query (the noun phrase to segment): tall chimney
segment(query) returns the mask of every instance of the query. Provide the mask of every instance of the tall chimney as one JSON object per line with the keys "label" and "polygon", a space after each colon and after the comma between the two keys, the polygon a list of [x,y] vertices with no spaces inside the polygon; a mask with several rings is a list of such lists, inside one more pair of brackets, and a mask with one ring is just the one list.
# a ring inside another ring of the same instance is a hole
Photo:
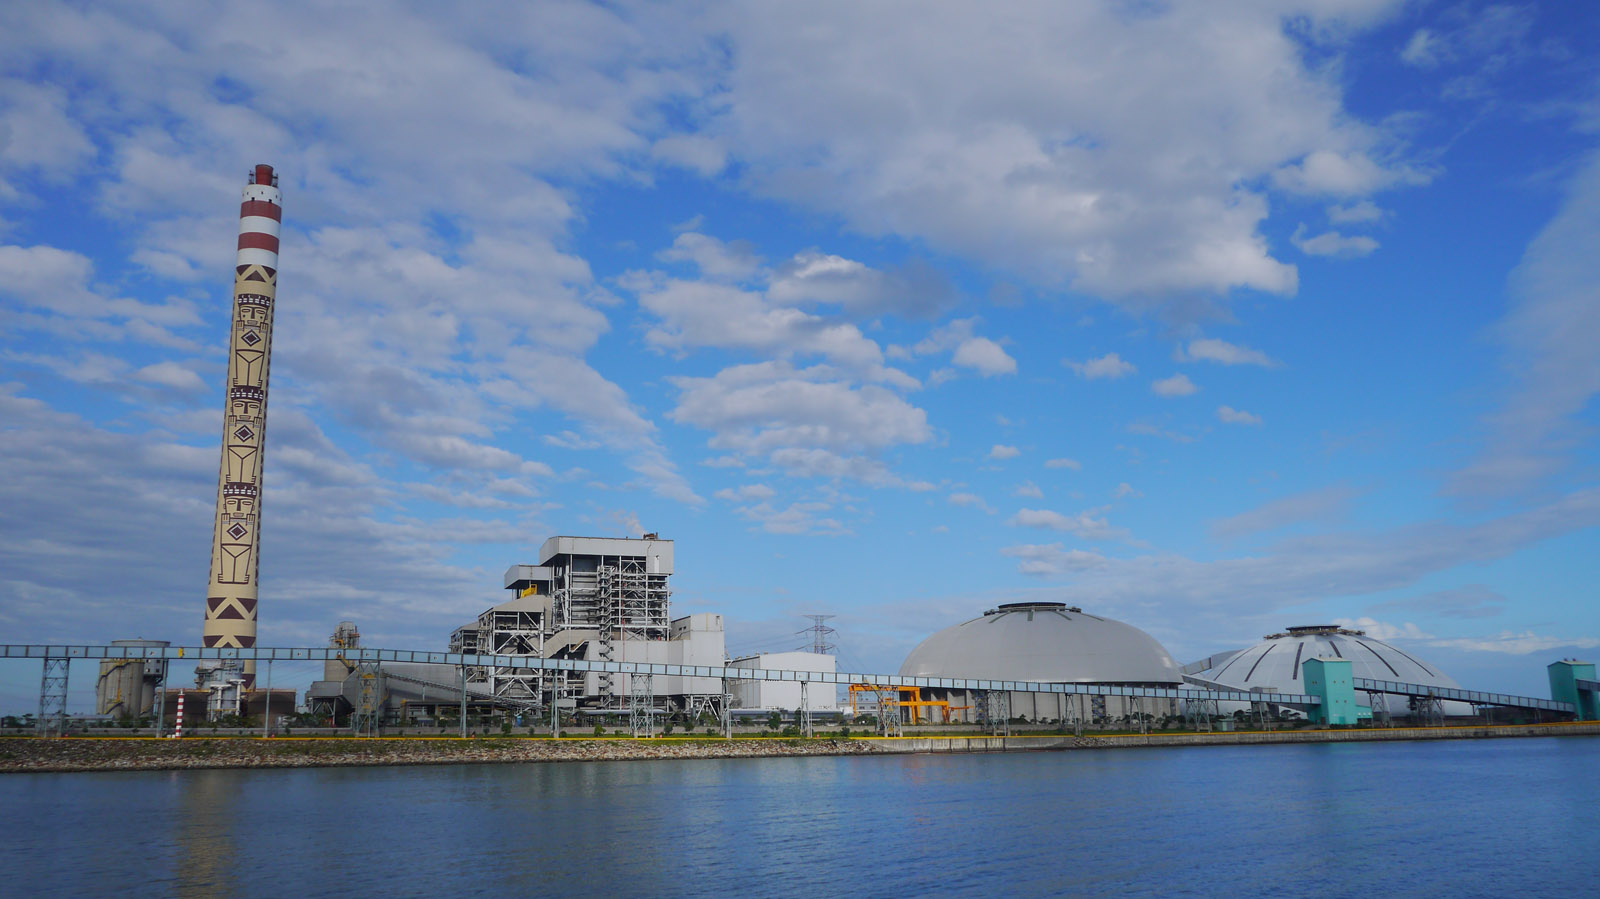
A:
{"label": "tall chimney", "polygon": [[[263,460],[270,353],[281,218],[281,195],[271,165],[256,165],[244,190],[240,218],[221,457],[210,575],[202,644],[207,647],[254,647],[256,642]],[[254,679],[254,663],[245,666],[247,687]]]}

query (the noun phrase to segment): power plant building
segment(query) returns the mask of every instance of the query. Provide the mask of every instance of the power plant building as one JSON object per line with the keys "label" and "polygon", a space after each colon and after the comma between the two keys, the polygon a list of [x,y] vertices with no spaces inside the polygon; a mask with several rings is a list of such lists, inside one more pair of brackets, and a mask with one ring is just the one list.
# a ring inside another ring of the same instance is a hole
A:
{"label": "power plant building", "polygon": [[[514,565],[506,571],[504,585],[515,598],[484,611],[476,620],[457,629],[450,638],[449,651],[528,655],[557,659],[721,666],[726,660],[723,616],[704,614],[671,618],[669,581],[674,569],[674,542],[649,533],[640,539],[566,536],[551,537],[541,546],[538,565]],[[565,699],[577,707],[620,708],[635,689],[634,675],[619,673],[533,671],[491,668],[469,669],[468,683],[482,684],[490,695],[542,704]],[[696,710],[723,694],[720,678],[660,677],[639,686],[679,710]]]}

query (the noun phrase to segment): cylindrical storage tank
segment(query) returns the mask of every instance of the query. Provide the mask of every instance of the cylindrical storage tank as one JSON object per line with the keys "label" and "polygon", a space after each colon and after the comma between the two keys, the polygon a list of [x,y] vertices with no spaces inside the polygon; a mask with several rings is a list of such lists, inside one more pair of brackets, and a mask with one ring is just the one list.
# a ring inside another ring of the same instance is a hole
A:
{"label": "cylindrical storage tank", "polygon": [[[96,691],[98,713],[116,718],[135,718],[148,714],[153,710],[156,690],[162,678],[163,662],[132,659],[108,659],[101,662]],[[171,642],[162,640],[127,639],[110,641],[112,647],[167,647]]]}

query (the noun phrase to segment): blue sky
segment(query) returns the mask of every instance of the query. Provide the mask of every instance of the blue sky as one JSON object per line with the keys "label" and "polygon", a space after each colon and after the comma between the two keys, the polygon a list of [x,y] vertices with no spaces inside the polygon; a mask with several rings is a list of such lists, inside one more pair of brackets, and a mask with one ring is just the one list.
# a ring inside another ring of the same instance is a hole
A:
{"label": "blue sky", "polygon": [[[286,204],[268,441],[260,633],[266,645],[319,645],[347,617],[376,645],[431,648],[493,601],[505,566],[530,561],[545,535],[661,533],[678,540],[675,612],[724,612],[733,651],[795,647],[803,613],[835,613],[846,667],[892,670],[923,635],[1009,599],[1061,599],[1145,628],[1185,662],[1295,624],[1350,622],[1434,660],[1466,685],[1541,693],[1546,662],[1600,648],[1600,492],[1594,399],[1600,370],[1600,25],[1585,5],[1306,0],[1286,3],[926,4],[485,4],[459,12],[321,4],[10,4],[0,14],[0,628],[7,641],[198,640],[210,537],[237,196],[253,163],[278,167]],[[4,673],[5,705],[28,706],[37,672]]]}

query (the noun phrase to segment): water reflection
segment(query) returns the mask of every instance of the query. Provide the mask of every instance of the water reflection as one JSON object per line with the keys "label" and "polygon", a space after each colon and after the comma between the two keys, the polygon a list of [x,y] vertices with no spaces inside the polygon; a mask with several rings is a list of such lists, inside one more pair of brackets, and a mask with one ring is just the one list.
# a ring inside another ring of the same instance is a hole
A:
{"label": "water reflection", "polygon": [[203,770],[187,772],[169,772],[164,775],[170,788],[177,794],[180,811],[173,836],[178,855],[170,875],[175,879],[173,894],[184,897],[204,897],[216,895],[245,872],[237,870],[242,859],[236,843],[235,823],[243,810],[239,801],[240,780],[236,772]]}
{"label": "water reflection", "polygon": [[7,894],[307,895],[570,894],[701,895],[712,892],[765,895],[865,894],[1173,895],[1295,894],[1314,883],[1335,896],[1363,892],[1382,882],[1411,894],[1590,893],[1583,835],[1600,827],[1600,799],[1591,774],[1600,738],[1405,744],[1207,748],[1060,753],[322,769],[86,775],[14,775],[0,778],[0,864]]}

